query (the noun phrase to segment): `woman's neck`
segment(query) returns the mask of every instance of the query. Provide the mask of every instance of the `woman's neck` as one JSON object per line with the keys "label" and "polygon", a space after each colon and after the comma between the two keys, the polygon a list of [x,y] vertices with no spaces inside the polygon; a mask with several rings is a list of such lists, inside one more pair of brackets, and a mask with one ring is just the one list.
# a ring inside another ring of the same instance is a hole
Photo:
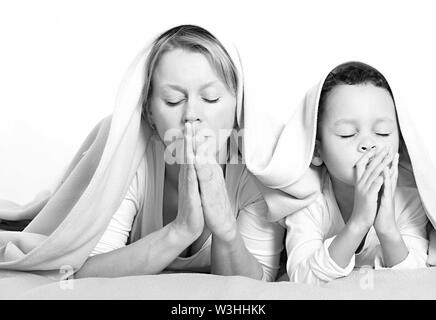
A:
{"label": "woman's neck", "polygon": [[169,183],[171,185],[176,187],[176,190],[178,187],[178,181],[180,164],[167,164],[166,162],[165,167],[165,182]]}
{"label": "woman's neck", "polygon": [[[169,184],[177,189],[178,187],[179,175],[180,165],[178,164],[165,164],[165,182]],[[224,172],[224,170],[225,166],[226,165],[222,164],[220,166]]]}
{"label": "woman's neck", "polygon": [[[176,187],[178,186],[178,181],[180,165],[176,163],[172,164],[165,163],[165,181]],[[228,156],[227,152],[224,152],[228,149],[221,149],[219,153],[216,156],[216,160],[222,169],[224,171]]]}
{"label": "woman's neck", "polygon": [[344,183],[342,181],[338,180],[331,176],[330,176],[333,192],[340,211],[344,221],[346,223],[351,216],[354,204],[354,187]]}

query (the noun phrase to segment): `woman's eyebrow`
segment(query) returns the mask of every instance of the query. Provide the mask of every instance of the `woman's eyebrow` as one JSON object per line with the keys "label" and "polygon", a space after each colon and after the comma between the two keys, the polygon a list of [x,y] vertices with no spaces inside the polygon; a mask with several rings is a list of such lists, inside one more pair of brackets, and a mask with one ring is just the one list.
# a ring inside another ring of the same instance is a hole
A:
{"label": "woman's eyebrow", "polygon": [[215,84],[219,83],[219,82],[215,80],[213,81],[208,82],[200,87],[200,90],[202,90],[206,88]]}
{"label": "woman's eyebrow", "polygon": [[186,90],[182,87],[178,85],[174,84],[165,84],[160,88],[164,89],[168,88],[184,93],[186,93]]}
{"label": "woman's eyebrow", "polygon": [[[162,86],[162,89],[168,88],[184,93],[186,93],[186,90],[182,87],[178,85],[174,84],[167,83]],[[205,89],[206,88],[219,83],[218,81],[214,80],[209,82],[208,82],[201,86],[200,89],[201,90]]]}

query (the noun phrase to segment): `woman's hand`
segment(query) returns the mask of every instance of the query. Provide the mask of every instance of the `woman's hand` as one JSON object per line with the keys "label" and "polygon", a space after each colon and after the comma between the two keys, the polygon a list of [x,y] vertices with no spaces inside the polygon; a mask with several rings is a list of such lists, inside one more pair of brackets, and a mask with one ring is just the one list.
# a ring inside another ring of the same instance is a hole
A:
{"label": "woman's hand", "polygon": [[374,227],[378,235],[388,235],[393,233],[391,232],[398,232],[396,223],[395,218],[395,214],[394,197],[397,184],[398,176],[398,165],[399,157],[398,152],[394,157],[391,168],[385,167],[383,171],[383,189],[380,201],[380,206],[377,213],[374,224]]}
{"label": "woman's hand", "polygon": [[203,210],[199,190],[196,171],[194,164],[193,137],[192,123],[186,123],[184,133],[184,153],[186,154],[186,158],[180,166],[179,173],[178,194],[178,212],[174,224],[177,230],[180,230],[194,241],[202,233],[204,226]]}
{"label": "woman's hand", "polygon": [[[373,225],[377,212],[377,208],[378,194],[384,182],[383,176],[381,175],[384,170],[392,160],[392,157],[387,146],[380,151],[371,150],[364,154],[356,164],[356,179],[353,211],[350,220],[352,223],[360,229],[368,230]],[[371,157],[375,157],[374,158],[370,161]]]}
{"label": "woman's hand", "polygon": [[227,191],[222,168],[216,161],[216,148],[217,144],[214,136],[211,135],[210,131],[205,130],[205,135],[201,131],[197,131],[195,137],[196,152],[194,164],[199,184],[201,201],[204,215],[205,222],[212,234],[224,241],[230,240],[235,236],[236,230],[236,218],[234,217]]}

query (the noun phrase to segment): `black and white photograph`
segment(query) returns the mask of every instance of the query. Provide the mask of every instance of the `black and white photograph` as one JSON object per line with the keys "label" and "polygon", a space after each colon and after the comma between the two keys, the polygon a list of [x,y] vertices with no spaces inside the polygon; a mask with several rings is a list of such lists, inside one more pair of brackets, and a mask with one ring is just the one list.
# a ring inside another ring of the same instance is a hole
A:
{"label": "black and white photograph", "polygon": [[180,0],[0,1],[0,300],[116,300],[167,301],[159,316],[170,319],[237,316],[276,319],[272,300],[436,300],[436,155],[435,143],[436,5],[433,1],[354,1],[336,0],[282,1]]}

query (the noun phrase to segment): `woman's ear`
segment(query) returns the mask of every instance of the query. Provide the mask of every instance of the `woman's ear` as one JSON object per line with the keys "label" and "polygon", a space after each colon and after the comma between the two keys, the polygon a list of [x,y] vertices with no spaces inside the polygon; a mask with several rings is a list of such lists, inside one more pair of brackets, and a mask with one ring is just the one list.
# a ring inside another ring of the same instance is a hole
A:
{"label": "woman's ear", "polygon": [[320,145],[320,144],[319,140],[316,140],[315,143],[314,153],[311,161],[312,165],[319,167],[320,166],[323,164],[323,161],[319,151]]}
{"label": "woman's ear", "polygon": [[152,129],[152,130],[156,130],[156,125],[155,127],[154,121],[152,116],[152,112],[150,110],[146,110],[146,114],[147,118],[149,124]]}

